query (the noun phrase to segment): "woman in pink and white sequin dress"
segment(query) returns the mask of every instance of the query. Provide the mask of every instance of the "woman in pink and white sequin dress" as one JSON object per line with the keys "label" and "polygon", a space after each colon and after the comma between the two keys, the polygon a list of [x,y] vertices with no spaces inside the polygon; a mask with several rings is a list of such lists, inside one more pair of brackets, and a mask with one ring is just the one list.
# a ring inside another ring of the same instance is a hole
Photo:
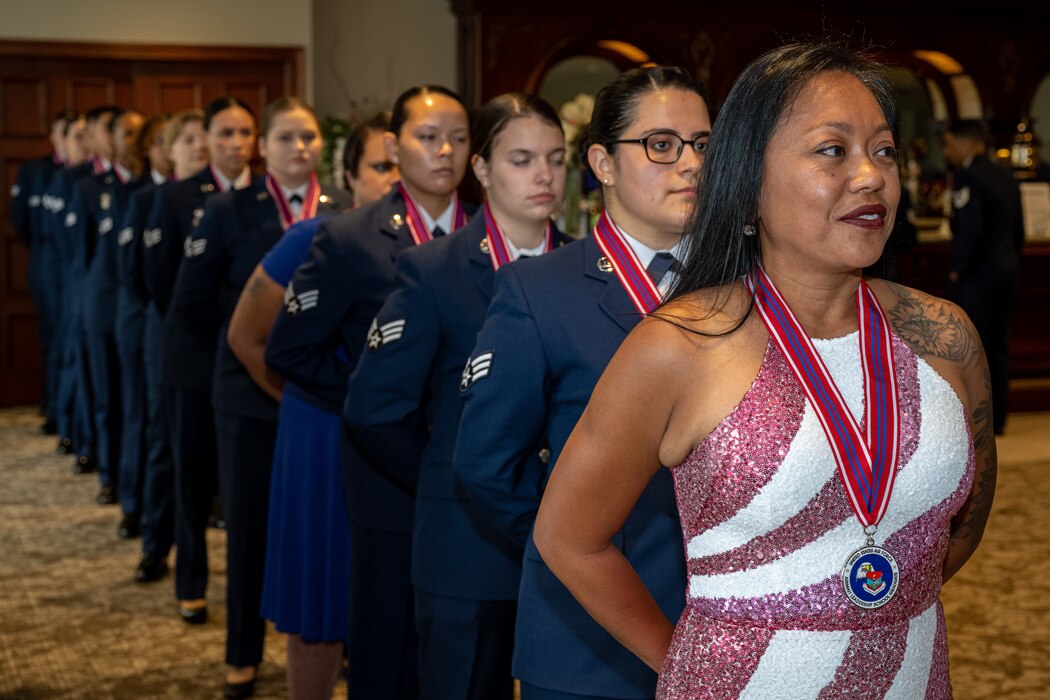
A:
{"label": "woman in pink and white sequin dress", "polygon": [[[750,66],[734,86],[713,129],[695,214],[686,231],[690,249],[677,286],[663,307],[628,336],[595,390],[549,481],[533,536],[544,560],[600,624],[660,674],[658,698],[951,698],[945,625],[938,591],[977,549],[990,510],[996,469],[987,368],[976,333],[963,312],[948,302],[861,273],[879,259],[894,222],[900,190],[892,92],[876,64],[837,45],[789,45],[766,54]],[[646,484],[661,467],[674,474],[688,568],[686,609],[674,627],[610,540]]]}

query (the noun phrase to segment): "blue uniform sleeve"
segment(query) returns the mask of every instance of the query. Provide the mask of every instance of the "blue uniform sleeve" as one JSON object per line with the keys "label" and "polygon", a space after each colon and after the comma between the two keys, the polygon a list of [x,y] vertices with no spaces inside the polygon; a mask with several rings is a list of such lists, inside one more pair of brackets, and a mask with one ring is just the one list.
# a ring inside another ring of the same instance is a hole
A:
{"label": "blue uniform sleeve", "polygon": [[954,244],[952,254],[951,269],[961,278],[965,277],[981,264],[985,246],[983,239],[984,233],[984,191],[969,174],[959,174],[956,185],[963,185],[952,190],[953,209],[951,223]]}
{"label": "blue uniform sleeve", "polygon": [[32,243],[31,216],[29,200],[32,193],[33,181],[33,173],[32,162],[25,162],[18,170],[15,184],[11,189],[10,216],[11,222],[18,236],[28,248]]}
{"label": "blue uniform sleeve", "polygon": [[535,455],[543,442],[546,420],[547,362],[536,323],[514,266],[502,266],[496,275],[494,295],[474,350],[464,370],[461,386],[464,408],[459,428],[453,465],[454,472],[466,490],[477,513],[507,535],[520,546],[524,546],[531,531],[547,479],[546,465]]}
{"label": "blue uniform sleeve", "polygon": [[270,278],[283,287],[287,287],[291,281],[297,269],[307,257],[313,238],[324,218],[315,218],[297,223],[288,229],[281,238],[267,254],[261,262],[263,269]]}
{"label": "blue uniform sleeve", "polygon": [[157,194],[143,235],[142,264],[145,287],[162,315],[167,315],[175,285],[175,279],[184,251],[184,239],[181,238],[176,206],[173,200],[174,188],[162,188]]}
{"label": "blue uniform sleeve", "polygon": [[229,263],[223,232],[229,225],[223,214],[228,207],[222,208],[221,196],[209,199],[201,222],[184,244],[184,259],[179,267],[171,302],[171,311],[191,335],[212,339],[224,321],[224,307],[219,298],[222,285]]}
{"label": "blue uniform sleeve", "polygon": [[74,185],[72,198],[65,211],[64,222],[65,234],[68,238],[72,254],[73,267],[82,272],[86,272],[89,266],[94,249],[95,226],[88,200],[90,194],[88,190],[90,180],[84,179]]}
{"label": "blue uniform sleeve", "polygon": [[344,405],[344,417],[359,445],[366,453],[375,468],[410,492],[415,491],[422,454],[431,435],[423,408],[428,392],[428,382],[438,349],[441,335],[435,290],[426,281],[410,249],[398,258],[393,289],[372,324],[365,349],[350,380],[348,397]]}
{"label": "blue uniform sleeve", "polygon": [[149,302],[149,295],[142,272],[142,258],[143,235],[149,215],[149,206],[153,199],[149,192],[133,194],[124,222],[118,234],[118,272],[121,284],[143,303]]}
{"label": "blue uniform sleeve", "polygon": [[284,309],[279,313],[268,340],[265,356],[266,364],[284,378],[336,408],[344,401],[349,373],[347,365],[336,355],[342,343],[342,326],[354,302],[352,286],[346,279],[347,257],[339,240],[326,224],[322,224],[312,243],[306,261],[297,270],[286,290]]}
{"label": "blue uniform sleeve", "polygon": [[41,239],[47,238],[44,228],[44,220],[46,212],[42,196],[47,190],[50,182],[50,178],[55,169],[40,168],[34,172],[30,188],[28,200],[28,211],[31,243],[35,246],[43,242]]}

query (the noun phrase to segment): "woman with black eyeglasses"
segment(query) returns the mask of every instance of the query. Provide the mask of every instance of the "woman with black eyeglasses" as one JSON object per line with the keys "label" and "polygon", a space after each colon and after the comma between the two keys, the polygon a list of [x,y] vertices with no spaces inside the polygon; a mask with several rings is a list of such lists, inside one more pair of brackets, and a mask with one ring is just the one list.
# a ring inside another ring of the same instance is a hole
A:
{"label": "woman with black eyeglasses", "polygon": [[[522,682],[522,700],[542,698],[646,698],[655,693],[656,675],[596,623],[543,563],[531,538],[532,527],[550,471],[610,358],[631,329],[658,304],[670,283],[685,221],[692,207],[710,125],[704,88],[684,69],[663,67],[629,71],[598,93],[592,122],[581,137],[581,153],[601,185],[606,207],[591,236],[538,258],[499,268],[495,278],[493,301],[459,385],[465,401],[452,467],[466,489],[476,512],[525,548],[516,630],[513,672]],[[683,610],[685,570],[671,475],[659,474],[651,481],[615,542],[646,583],[663,611],[673,619]]]}

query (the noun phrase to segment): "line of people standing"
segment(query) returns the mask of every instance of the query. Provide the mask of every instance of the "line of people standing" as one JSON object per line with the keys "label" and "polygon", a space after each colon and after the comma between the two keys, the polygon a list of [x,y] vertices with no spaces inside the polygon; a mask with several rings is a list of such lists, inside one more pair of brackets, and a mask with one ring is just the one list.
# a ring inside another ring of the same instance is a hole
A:
{"label": "line of people standing", "polygon": [[[249,108],[231,97],[169,117],[159,147],[173,164],[170,177],[145,165],[155,129],[138,140],[136,169],[115,149],[110,167],[99,160],[97,175],[62,168],[58,180],[76,179],[74,207],[54,214],[88,244],[76,259],[95,260],[108,241],[101,211],[115,208],[112,278],[114,314],[81,331],[90,369],[69,383],[93,400],[95,382],[108,381],[104,412],[93,402],[93,442],[59,419],[67,446],[106,474],[100,499],[128,503],[121,531],[143,530],[143,557],[135,576],[142,582],[162,579],[174,543],[177,611],[188,624],[207,622],[205,527],[217,487],[229,537],[225,697],[250,697],[262,654],[266,618],[289,635],[288,674],[291,697],[326,697],[345,663],[349,697],[508,698],[521,678],[523,698],[651,697],[657,676],[596,625],[539,560],[528,536],[547,477],[605,364],[623,338],[675,279],[682,229],[692,201],[710,127],[705,89],[683,69],[653,68],[630,71],[601,92],[582,152],[607,202],[596,231],[610,230],[631,253],[618,258],[591,239],[573,242],[551,223],[564,198],[567,154],[558,113],[540,98],[517,93],[500,96],[470,114],[457,94],[439,86],[418,86],[400,95],[388,118],[362,127],[345,152],[353,199],[316,181],[322,139],[311,108],[289,97],[268,106],[257,123]],[[669,616],[682,610],[683,555],[673,533],[677,517],[670,479],[654,479],[652,493],[627,530]],[[460,201],[457,191],[469,163],[486,195],[480,209]],[[123,140],[146,120],[136,113],[118,111],[112,133]],[[639,305],[623,275],[644,275],[651,298]],[[257,140],[267,173],[254,177],[247,167]],[[118,427],[146,434],[135,451]],[[77,303],[88,280],[65,298]]]}

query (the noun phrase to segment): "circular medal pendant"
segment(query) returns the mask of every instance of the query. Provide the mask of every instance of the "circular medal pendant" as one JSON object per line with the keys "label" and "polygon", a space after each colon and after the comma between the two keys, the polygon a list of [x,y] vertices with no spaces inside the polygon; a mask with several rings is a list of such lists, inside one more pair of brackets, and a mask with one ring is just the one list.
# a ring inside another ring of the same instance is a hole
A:
{"label": "circular medal pendant", "polygon": [[887,550],[876,546],[865,546],[855,551],[847,560],[842,571],[842,583],[845,594],[852,604],[863,609],[876,609],[890,601],[897,591],[899,580],[899,572],[896,560]]}

